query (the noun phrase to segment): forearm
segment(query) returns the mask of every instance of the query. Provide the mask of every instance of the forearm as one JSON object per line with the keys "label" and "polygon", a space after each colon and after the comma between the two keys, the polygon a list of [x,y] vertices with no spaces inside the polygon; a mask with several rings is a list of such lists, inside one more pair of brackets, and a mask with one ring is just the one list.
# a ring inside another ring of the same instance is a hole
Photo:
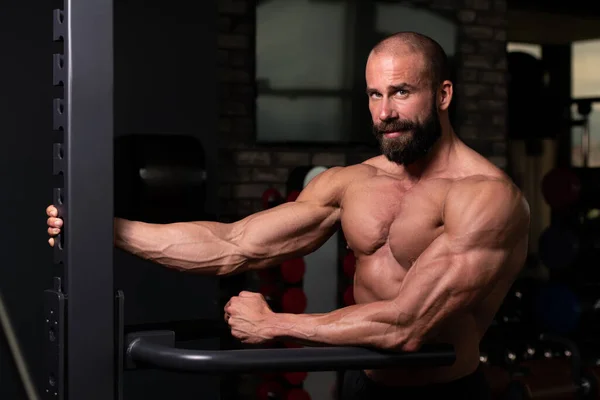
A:
{"label": "forearm", "polygon": [[152,224],[121,219],[115,219],[115,245],[120,248],[141,258],[176,269],[203,274],[218,275],[225,275],[242,272],[248,267],[248,261],[240,248],[228,240],[229,225],[216,222],[192,222],[165,224]]}
{"label": "forearm", "polygon": [[401,350],[409,341],[411,330],[411,319],[406,316],[394,311],[394,307],[388,302],[381,301],[367,304],[350,306],[329,313],[313,315],[309,314],[274,314],[273,319],[270,323],[269,330],[273,338],[277,340],[293,340],[309,345],[354,346],[375,347],[375,348]]}

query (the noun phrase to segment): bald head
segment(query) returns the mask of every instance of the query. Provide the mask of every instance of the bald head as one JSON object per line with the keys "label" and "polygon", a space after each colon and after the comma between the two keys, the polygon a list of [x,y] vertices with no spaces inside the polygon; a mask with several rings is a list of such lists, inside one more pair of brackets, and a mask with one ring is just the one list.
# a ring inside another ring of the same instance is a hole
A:
{"label": "bald head", "polygon": [[417,54],[421,56],[423,63],[425,73],[433,89],[437,88],[445,80],[450,80],[450,74],[447,56],[442,47],[435,41],[429,37],[415,32],[399,32],[387,37],[375,45],[371,52],[372,55],[390,55],[396,57],[401,57],[411,54]]}

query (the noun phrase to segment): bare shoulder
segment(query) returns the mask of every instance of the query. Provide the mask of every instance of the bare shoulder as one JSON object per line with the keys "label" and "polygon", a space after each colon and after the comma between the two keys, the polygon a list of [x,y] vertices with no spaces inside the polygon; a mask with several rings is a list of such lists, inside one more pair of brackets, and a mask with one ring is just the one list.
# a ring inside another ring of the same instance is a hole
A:
{"label": "bare shoulder", "polygon": [[339,166],[330,168],[318,175],[311,181],[310,185],[317,186],[340,187],[342,188],[353,182],[369,178],[377,174],[377,170],[374,166],[362,163],[364,164],[358,164],[347,166]]}
{"label": "bare shoulder", "polygon": [[461,157],[461,165],[455,167],[456,174],[450,181],[446,205],[452,207],[457,206],[482,207],[495,212],[510,209],[517,213],[529,210],[523,194],[506,173],[480,154],[465,146],[462,150]]}
{"label": "bare shoulder", "polygon": [[335,205],[339,204],[347,188],[353,183],[367,179],[377,174],[377,168],[366,164],[357,164],[343,167],[333,167],[324,171],[311,180],[310,182],[298,197],[297,201],[316,201],[322,204]]}
{"label": "bare shoulder", "polygon": [[507,177],[503,174],[477,174],[454,180],[449,187],[444,207],[445,222],[457,226],[468,226],[473,231],[496,230],[505,230],[514,233],[519,232],[525,234],[528,230],[530,212],[528,203],[519,188]]}

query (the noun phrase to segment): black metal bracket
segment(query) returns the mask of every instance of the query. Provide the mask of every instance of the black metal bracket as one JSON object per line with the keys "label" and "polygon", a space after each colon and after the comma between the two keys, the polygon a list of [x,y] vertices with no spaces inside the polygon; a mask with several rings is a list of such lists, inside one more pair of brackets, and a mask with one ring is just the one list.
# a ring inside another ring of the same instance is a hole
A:
{"label": "black metal bracket", "polygon": [[[62,290],[62,281],[60,277],[54,277],[54,288],[44,291],[45,345],[45,368],[42,397],[46,399],[61,400],[69,400],[66,391],[66,367],[67,353],[66,328],[67,296]],[[124,293],[118,290],[115,299],[115,339],[116,347],[115,362],[117,374],[115,381],[115,400],[123,400],[123,379],[125,355],[124,326]]]}
{"label": "black metal bracket", "polygon": [[54,289],[44,291],[45,340],[44,340],[46,360],[44,365],[46,366],[42,388],[42,396],[47,399],[65,400],[65,370],[66,352],[65,327],[66,297],[62,290],[60,278],[54,277]]}

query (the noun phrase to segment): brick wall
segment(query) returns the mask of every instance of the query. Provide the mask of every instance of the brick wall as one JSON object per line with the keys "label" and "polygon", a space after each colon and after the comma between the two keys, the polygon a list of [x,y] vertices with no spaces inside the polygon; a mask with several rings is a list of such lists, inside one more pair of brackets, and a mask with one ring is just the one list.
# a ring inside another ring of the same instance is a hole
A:
{"label": "brick wall", "polygon": [[[221,187],[219,194],[223,218],[232,219],[244,216],[261,209],[260,197],[265,188],[274,187],[283,191],[288,174],[294,167],[309,164],[318,164],[328,166],[354,164],[376,154],[376,150],[365,148],[297,146],[291,148],[257,145],[254,141],[255,134],[254,101],[254,45],[255,13],[253,0],[219,0],[219,59],[221,89],[219,134],[221,143],[219,153]],[[505,121],[506,117],[506,60],[505,53],[506,31],[506,0],[413,0],[405,2],[427,7],[459,22],[457,61],[459,66],[455,88],[457,100],[457,123],[455,128],[464,141],[503,169],[506,163]]]}

